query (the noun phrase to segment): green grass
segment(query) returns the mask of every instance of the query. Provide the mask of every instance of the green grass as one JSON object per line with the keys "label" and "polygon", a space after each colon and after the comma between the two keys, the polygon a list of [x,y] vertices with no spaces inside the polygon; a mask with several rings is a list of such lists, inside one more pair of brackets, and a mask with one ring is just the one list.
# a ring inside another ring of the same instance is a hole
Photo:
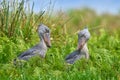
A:
{"label": "green grass", "polygon": [[[10,2],[6,0],[2,0],[0,3],[2,7],[0,11],[0,80],[120,80],[120,30],[119,19],[120,21],[119,15],[105,15],[107,14],[97,16],[94,11],[89,9],[77,10],[73,10],[69,11],[66,13],[59,12],[56,16],[53,16],[49,15],[53,11],[46,11],[50,13],[41,12],[37,14],[33,12],[34,3],[33,2],[32,8],[26,7],[28,8],[24,8],[25,4],[25,0],[21,0],[20,2],[15,1],[14,5],[10,5],[11,2]],[[51,30],[52,46],[47,52],[45,59],[43,59],[39,57],[35,57],[31,59],[27,62],[23,61],[18,63],[17,66],[13,65],[13,61],[19,54],[28,49],[39,42],[39,39],[36,31],[37,27],[37,25],[41,22],[42,22],[48,26]],[[91,37],[88,43],[89,50],[90,54],[90,58],[88,61],[84,59],[78,60],[74,65],[70,65],[66,63],[65,62],[65,56],[75,50],[77,46],[77,42],[78,38],[76,32],[78,32],[84,25],[88,25],[89,29],[90,29]],[[29,10],[31,12],[26,12],[25,9]],[[14,3],[15,0],[13,0]]]}
{"label": "green grass", "polygon": [[77,36],[75,35],[65,36],[67,37],[66,40],[60,41],[56,43],[53,38],[52,45],[53,46],[49,49],[45,58],[46,59],[44,59],[37,57],[33,58],[28,62],[24,62],[23,65],[19,65],[15,66],[13,64],[13,59],[21,52],[27,49],[33,45],[35,42],[36,44],[35,40],[31,40],[31,42],[26,44],[23,39],[16,39],[16,42],[13,41],[8,38],[3,37],[0,39],[0,43],[2,43],[0,46],[0,70],[0,79],[3,80],[11,79],[24,80],[34,79],[45,80],[51,79],[54,80],[67,80],[65,79],[72,80],[94,80],[92,79],[99,80],[107,80],[105,79],[114,80],[119,80],[120,78],[120,54],[119,56],[120,50],[120,42],[118,37],[109,35],[106,33],[104,33],[100,35],[99,36],[95,35],[92,36],[88,43],[90,54],[90,59],[87,61],[84,59],[77,61],[74,65],[70,65],[66,64],[64,60],[65,56],[74,50],[75,50],[77,43]]}

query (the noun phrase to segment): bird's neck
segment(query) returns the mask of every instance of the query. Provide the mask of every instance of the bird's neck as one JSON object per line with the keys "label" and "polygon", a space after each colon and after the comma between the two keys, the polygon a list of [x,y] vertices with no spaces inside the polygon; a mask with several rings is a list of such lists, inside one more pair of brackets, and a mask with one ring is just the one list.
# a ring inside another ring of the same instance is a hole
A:
{"label": "bird's neck", "polygon": [[85,43],[83,47],[80,49],[78,49],[79,52],[84,51],[82,50],[86,50],[87,46],[87,43]]}
{"label": "bird's neck", "polygon": [[80,51],[79,49],[80,54],[85,56],[86,59],[89,59],[89,53],[87,45],[87,42]]}
{"label": "bird's neck", "polygon": [[43,38],[40,38],[40,47],[43,49],[47,50],[47,46]]}

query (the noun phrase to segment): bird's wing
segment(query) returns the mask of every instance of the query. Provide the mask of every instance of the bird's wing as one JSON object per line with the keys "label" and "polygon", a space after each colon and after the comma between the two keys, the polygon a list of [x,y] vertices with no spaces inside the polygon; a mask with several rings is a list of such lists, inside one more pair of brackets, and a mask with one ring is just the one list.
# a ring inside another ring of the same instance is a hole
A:
{"label": "bird's wing", "polygon": [[35,55],[35,53],[39,51],[37,47],[37,45],[33,47],[24,52],[18,56],[20,58],[31,55]]}
{"label": "bird's wing", "polygon": [[75,57],[75,56],[79,54],[79,51],[77,50],[73,52],[66,57],[65,60],[71,59]]}

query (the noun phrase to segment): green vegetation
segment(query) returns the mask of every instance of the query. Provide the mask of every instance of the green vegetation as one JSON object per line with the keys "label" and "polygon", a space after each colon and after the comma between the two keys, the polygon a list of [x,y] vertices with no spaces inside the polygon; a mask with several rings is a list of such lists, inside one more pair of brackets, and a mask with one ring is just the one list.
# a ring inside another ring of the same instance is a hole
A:
{"label": "green vegetation", "polygon": [[[15,2],[15,0],[13,0],[15,4],[12,5],[12,2],[7,2],[7,0],[4,0],[0,2],[1,6],[0,7],[0,80],[54,80],[120,80],[120,27],[120,23],[119,25],[120,19],[120,15],[113,15],[107,14],[99,15],[99,16],[92,10],[86,8],[82,10],[71,10],[66,13],[62,12],[60,12],[55,16],[53,17],[48,14],[45,12],[41,12],[37,14],[36,14],[32,11],[34,6],[27,11],[31,11],[29,12],[25,12],[26,10],[24,9],[29,9],[29,7],[25,8],[24,7],[25,3],[24,0],[20,2]],[[40,57],[35,57],[31,59],[27,62],[23,62],[22,65],[18,64],[17,66],[13,65],[13,59],[17,57],[17,55],[33,46],[35,44],[39,42],[39,38],[36,31],[37,27],[37,25],[42,22],[49,26],[51,30],[52,46],[47,52],[45,59],[39,58]],[[66,64],[64,60],[65,56],[77,48],[77,32],[85,26],[86,25],[88,25],[92,36],[91,37],[88,43],[89,50],[90,54],[90,58],[87,62],[84,58],[78,61],[73,65]]]}

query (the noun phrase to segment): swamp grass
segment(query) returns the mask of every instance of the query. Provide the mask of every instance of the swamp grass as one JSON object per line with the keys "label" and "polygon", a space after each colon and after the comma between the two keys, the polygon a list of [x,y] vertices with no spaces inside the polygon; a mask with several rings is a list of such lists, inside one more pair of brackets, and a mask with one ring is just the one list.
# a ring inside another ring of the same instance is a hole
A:
{"label": "swamp grass", "polygon": [[[10,5],[10,1],[4,0],[1,2],[0,11],[0,80],[120,80],[120,47],[120,27],[119,23],[118,23],[120,19],[119,14],[117,15],[104,14],[100,16],[96,15],[94,11],[90,9],[76,10],[72,10],[67,13],[60,12],[55,16],[54,17],[49,15],[44,12],[39,12],[41,13],[36,14],[32,11],[34,6],[34,2],[32,8],[30,8],[30,12],[26,13],[25,10],[29,8],[24,8],[25,2],[26,1],[22,0],[20,1],[22,2],[14,2],[15,0],[12,1],[15,3],[12,5]],[[13,61],[19,54],[33,46],[39,42],[39,38],[37,34],[37,25],[42,22],[47,25],[48,25],[51,30],[51,38],[52,46],[47,52],[45,59],[39,58],[40,57],[35,57],[31,59],[27,62],[23,61],[22,63],[16,65],[13,65]],[[90,40],[88,42],[88,46],[90,54],[90,58],[88,61],[84,59],[78,60],[74,65],[70,65],[66,63],[65,62],[65,56],[76,49],[78,40],[77,32],[81,30],[86,24],[90,30],[91,36]]]}

